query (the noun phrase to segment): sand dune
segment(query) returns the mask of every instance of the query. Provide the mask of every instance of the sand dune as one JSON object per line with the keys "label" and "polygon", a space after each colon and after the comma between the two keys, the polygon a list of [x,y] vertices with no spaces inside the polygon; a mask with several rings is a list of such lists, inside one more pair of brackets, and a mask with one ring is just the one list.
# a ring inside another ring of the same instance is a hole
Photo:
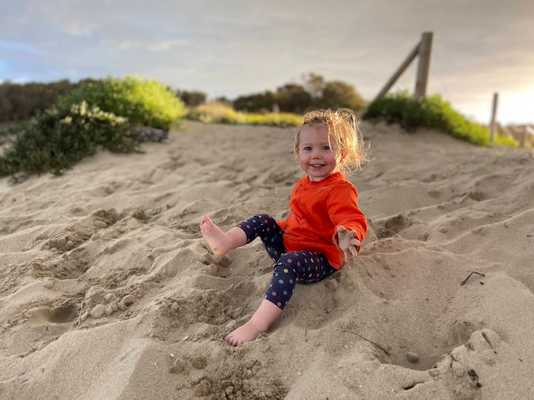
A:
{"label": "sand dune", "polygon": [[371,221],[372,230],[356,263],[324,282],[298,288],[280,323],[255,341],[234,349],[225,344],[222,337],[254,312],[270,279],[271,262],[259,242],[254,243],[218,260],[211,256],[199,236],[198,221],[205,212],[226,228],[255,213],[284,214],[292,185],[301,174],[291,156],[293,130],[283,129],[186,123],[181,132],[174,132],[169,143],[144,145],[145,154],[119,155],[100,153],[59,177],[38,176],[14,186],[0,179],[0,399],[311,399],[486,399],[534,399],[534,185],[534,158],[527,152],[478,148],[430,131],[408,136],[395,127],[363,125],[371,161],[351,178],[360,189],[360,205]]}

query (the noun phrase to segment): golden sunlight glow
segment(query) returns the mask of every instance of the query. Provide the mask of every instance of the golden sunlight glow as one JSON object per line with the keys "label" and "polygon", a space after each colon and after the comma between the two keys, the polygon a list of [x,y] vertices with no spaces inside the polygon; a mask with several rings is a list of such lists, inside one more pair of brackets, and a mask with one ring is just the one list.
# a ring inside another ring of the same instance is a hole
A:
{"label": "golden sunlight glow", "polygon": [[534,124],[534,84],[533,84],[520,91],[503,91],[499,93],[499,103],[497,117],[498,120],[506,124],[513,123],[529,123]]}

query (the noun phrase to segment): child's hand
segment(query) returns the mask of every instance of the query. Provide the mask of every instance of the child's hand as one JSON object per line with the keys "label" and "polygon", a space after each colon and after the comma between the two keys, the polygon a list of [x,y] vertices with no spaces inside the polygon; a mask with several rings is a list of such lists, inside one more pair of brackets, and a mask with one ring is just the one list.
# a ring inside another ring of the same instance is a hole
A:
{"label": "child's hand", "polygon": [[346,261],[350,260],[352,257],[356,257],[360,248],[361,243],[355,236],[353,232],[342,227],[338,227],[336,231],[337,236],[337,240],[339,248],[343,251]]}

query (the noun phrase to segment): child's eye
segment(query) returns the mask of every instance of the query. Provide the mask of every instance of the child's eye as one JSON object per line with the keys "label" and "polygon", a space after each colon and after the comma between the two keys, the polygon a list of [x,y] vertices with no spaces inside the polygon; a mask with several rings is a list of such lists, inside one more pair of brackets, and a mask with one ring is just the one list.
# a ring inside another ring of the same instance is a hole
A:
{"label": "child's eye", "polygon": [[328,145],[324,145],[323,148],[323,150],[330,150],[330,146]]}
{"label": "child's eye", "polygon": [[311,151],[312,147],[311,149],[311,146],[304,146],[303,149],[305,151]]}

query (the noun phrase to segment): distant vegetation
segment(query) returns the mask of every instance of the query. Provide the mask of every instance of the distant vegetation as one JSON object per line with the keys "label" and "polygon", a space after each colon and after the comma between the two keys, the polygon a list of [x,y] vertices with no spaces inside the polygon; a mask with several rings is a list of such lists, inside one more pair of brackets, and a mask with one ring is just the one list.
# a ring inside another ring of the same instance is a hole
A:
{"label": "distant vegetation", "polygon": [[188,107],[195,107],[205,103],[207,100],[207,96],[204,92],[198,91],[176,90],[176,96],[182,100],[184,104]]}
{"label": "distant vegetation", "polygon": [[[284,127],[289,126],[296,126],[302,124],[302,114],[310,110],[320,108],[350,108],[356,111],[362,110],[366,103],[355,88],[349,84],[341,81],[326,81],[322,76],[312,73],[304,77],[302,84],[294,83],[288,83],[279,87],[274,91],[267,91],[238,97],[232,101],[223,97],[218,101],[198,105],[190,109],[187,118],[208,123],[242,124],[255,125],[264,125]],[[183,93],[178,92],[187,102],[191,96],[187,92]],[[198,92],[194,92],[199,99]]]}
{"label": "distant vegetation", "polygon": [[[146,126],[168,130],[172,124],[184,117],[208,123],[263,125],[284,127],[301,125],[303,113],[311,109],[345,107],[363,113],[363,118],[371,120],[382,119],[390,123],[398,123],[409,132],[421,127],[440,130],[460,139],[482,146],[490,145],[490,131],[482,125],[469,120],[439,96],[431,96],[419,101],[404,92],[387,96],[365,107],[366,103],[353,86],[341,81],[326,81],[322,76],[312,73],[304,77],[302,84],[288,83],[274,90],[238,97],[232,101],[223,97],[219,101],[206,103],[207,95],[199,91],[174,90],[156,81],[130,77],[119,79],[108,78],[101,80],[87,79],[74,84],[66,80],[47,84],[31,83],[20,85],[6,83],[0,84],[0,123],[6,125],[5,121],[24,121],[6,129],[0,129],[0,145],[12,142],[0,157],[0,176],[22,173],[61,172],[82,158],[92,154],[100,147],[113,151],[128,152],[137,150],[139,138],[132,133],[134,126]],[[513,147],[518,145],[512,137],[496,135],[496,144]]]}
{"label": "distant vegetation", "polygon": [[364,108],[365,101],[353,86],[347,83],[340,81],[325,81],[323,77],[312,73],[304,77],[304,84],[288,83],[276,89],[276,91],[269,91],[237,97],[233,102],[234,108],[239,111],[252,112],[271,112],[275,109],[282,112],[302,114],[307,111],[320,108],[348,108],[358,111]]}
{"label": "distant vegetation", "polygon": [[66,94],[79,85],[79,83],[72,83],[67,80],[62,80],[57,82],[45,83],[36,83],[36,82],[21,84],[6,82],[0,84],[0,123],[7,122],[27,120],[38,112],[46,110],[54,104],[59,96]]}
{"label": "distant vegetation", "polygon": [[138,143],[132,127],[141,125],[165,129],[185,115],[186,109],[182,102],[167,88],[157,82],[144,80],[138,78],[110,79],[96,81],[86,81],[66,95],[58,98],[55,106],[37,114],[27,122],[8,129],[7,133],[14,134],[15,140],[0,158],[0,176],[13,175],[19,173],[41,173],[49,171],[58,174],[86,156],[94,154],[99,147],[116,152],[129,152],[137,149]]}
{"label": "distant vegetation", "polygon": [[187,100],[188,105],[195,106],[204,103],[207,96],[201,92],[173,91],[156,81],[145,80],[139,78],[129,77],[124,79],[116,79],[110,78],[102,80],[86,79],[76,83],[72,83],[67,80],[47,83],[34,83],[18,84],[7,82],[0,84],[0,123],[19,121],[26,121],[35,115],[54,106],[68,109],[74,104],[78,104],[84,99],[90,104],[96,105],[105,111],[129,118],[133,122],[155,127],[168,128],[169,124],[185,115],[186,109],[184,104]]}
{"label": "distant vegetation", "polygon": [[[389,123],[398,123],[408,131],[412,131],[419,127],[423,127],[435,129],[445,132],[459,139],[475,144],[485,146],[491,145],[489,128],[470,120],[456,110],[446,101],[437,95],[427,97],[421,101],[417,101],[414,97],[405,92],[395,94],[389,95],[370,104],[363,115],[364,120],[382,119]],[[496,135],[496,144],[502,146],[517,147],[517,142],[512,137]]]}
{"label": "distant vegetation", "polygon": [[[74,84],[66,80],[48,83],[38,83],[16,84],[7,82],[0,85],[0,123],[5,122],[27,120],[34,115],[56,105],[59,98],[67,96],[62,101],[66,108],[85,99],[90,104],[95,104],[105,111],[136,119],[140,115],[155,114],[155,110],[162,115],[140,120],[146,125],[163,127],[168,126],[168,121],[185,114],[184,105],[190,108],[197,107],[207,102],[207,93],[194,90],[173,90],[153,81],[145,81],[135,78],[108,79],[102,80],[86,79]],[[223,97],[216,100],[222,103],[226,103],[238,111],[253,113],[271,113],[275,111],[301,114],[311,109],[344,107],[359,111],[365,107],[365,101],[353,86],[343,81],[328,81],[318,74],[311,73],[303,77],[301,83],[286,83],[275,90],[239,96],[234,101]],[[109,91],[119,95],[119,99],[110,103]],[[133,104],[137,105],[127,110],[118,104]],[[172,97],[177,98],[182,105],[172,104]]]}
{"label": "distant vegetation", "polygon": [[280,127],[295,126],[302,124],[302,116],[296,114],[288,113],[244,113],[235,111],[231,105],[220,102],[210,102],[191,109],[186,118],[207,123],[237,124],[260,125],[276,126]]}

